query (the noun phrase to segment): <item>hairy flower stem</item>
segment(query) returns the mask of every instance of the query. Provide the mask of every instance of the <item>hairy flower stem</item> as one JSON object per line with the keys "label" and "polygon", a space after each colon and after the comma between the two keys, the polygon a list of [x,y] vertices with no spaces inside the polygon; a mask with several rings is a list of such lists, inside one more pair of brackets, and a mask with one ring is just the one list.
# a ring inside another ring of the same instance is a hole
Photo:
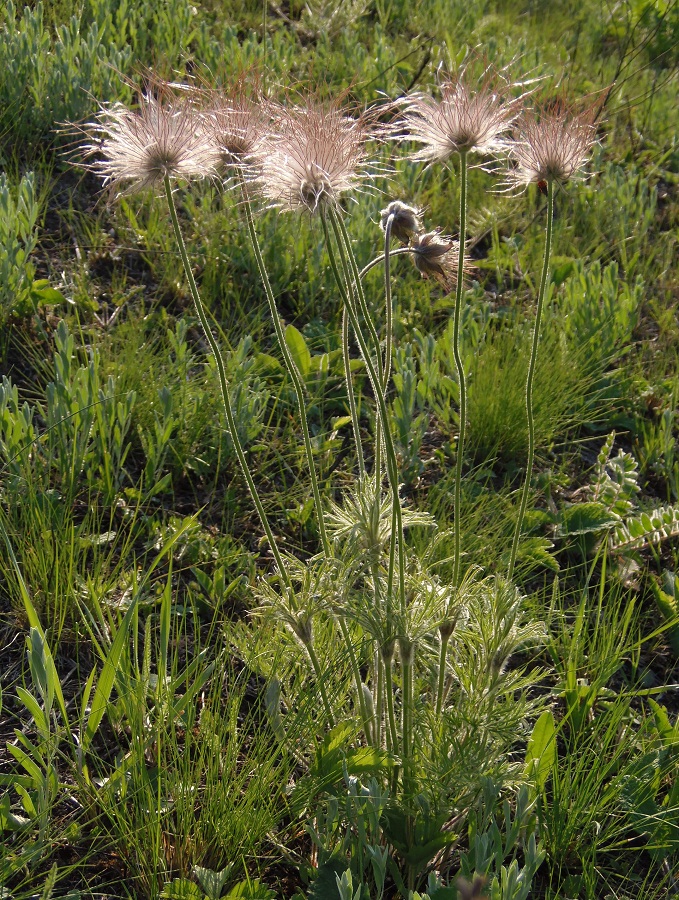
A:
{"label": "hairy flower stem", "polygon": [[[385,238],[384,265],[385,313],[385,350],[383,362],[380,366],[382,383],[382,389],[386,392],[390,374],[392,345],[392,319],[393,315],[391,293],[390,258],[390,246],[394,215],[390,214],[387,219],[384,231]],[[374,470],[377,489],[377,497],[379,502],[381,482],[381,453],[382,449],[381,422],[378,417],[375,428],[375,459]],[[359,282],[362,275],[359,273]]]}
{"label": "hairy flower stem", "polygon": [[241,177],[241,189],[245,200],[244,204],[249,234],[274,325],[278,342],[288,371],[293,383],[299,409],[305,449],[322,545],[326,556],[331,555],[329,542],[325,526],[324,515],[316,471],[307,419],[304,386],[299,372],[288,347],[261,251],[250,204],[243,179]]}
{"label": "hairy flower stem", "polygon": [[310,642],[305,644],[306,649],[312,666],[325,711],[327,720],[330,727],[334,727],[335,721],[331,706],[325,688],[325,682],[322,670],[316,653],[312,643]]}
{"label": "hairy flower stem", "polygon": [[[388,425],[388,413],[380,376],[376,372],[372,357],[359,323],[357,311],[350,296],[352,282],[345,258],[341,253],[342,264],[344,269],[346,290],[340,278],[338,285],[345,302],[352,326],[356,334],[359,345],[374,392],[383,426],[387,472],[392,493],[395,512],[396,529],[392,530],[392,540],[396,539],[398,548],[399,600],[402,614],[405,614],[406,607],[405,588],[405,552],[403,536],[402,514],[398,486],[398,468],[393,440]],[[323,216],[323,222],[327,246],[335,278],[339,278],[339,272],[327,226],[327,217],[330,220],[338,247],[342,247],[344,242],[342,228],[343,223],[331,207],[327,214]],[[350,245],[345,245],[354,270],[354,284],[359,285],[358,270]],[[386,617],[389,622],[390,606],[394,587],[392,582],[387,584]]]}
{"label": "hairy flower stem", "polygon": [[541,319],[547,287],[551,252],[554,200],[554,180],[549,178],[547,186],[547,214],[546,233],[543,266],[539,290],[531,352],[526,383],[526,409],[528,428],[528,453],[525,479],[522,491],[519,512],[515,527],[507,576],[510,581],[512,579],[524,517],[526,510],[531,481],[534,458],[535,442],[535,432],[532,402],[534,377],[540,333]]}
{"label": "hairy flower stem", "polygon": [[[460,331],[463,285],[464,261],[466,234],[467,151],[460,151],[460,214],[459,253],[454,318],[453,350],[459,385],[460,398],[459,407],[459,432],[456,461],[456,471],[454,497],[454,559],[453,582],[454,588],[459,586],[461,562],[461,539],[460,534],[461,494],[462,472],[466,426],[466,379],[460,351]],[[441,663],[442,668],[445,661],[442,656]]]}
{"label": "hairy flower stem", "polygon": [[240,466],[263,527],[281,577],[290,588],[289,578],[263,506],[260,499],[241,444],[231,406],[225,369],[220,349],[212,333],[202,301],[197,288],[181,231],[169,177],[165,175],[164,185],[175,237],[179,250],[195,308],[216,362],[222,397],[228,427]]}
{"label": "hairy flower stem", "polygon": [[359,473],[359,478],[363,479],[366,473],[364,457],[360,433],[360,427],[352,379],[349,340],[349,321],[346,306],[343,310],[342,323],[342,341],[344,370],[348,402],[349,406],[356,449]]}
{"label": "hairy flower stem", "polygon": [[384,659],[385,692],[387,705],[387,712],[390,740],[390,749],[394,754],[398,754],[398,733],[394,705],[393,670],[392,658]]}
{"label": "hairy flower stem", "polygon": [[[308,466],[310,474],[316,511],[324,554],[329,560],[332,556],[331,549],[325,526],[323,510],[313,456],[306,414],[304,388],[301,377],[288,348],[258,240],[251,208],[246,192],[245,185],[241,180],[241,186],[245,202],[245,207],[248,230],[266,295],[278,342],[295,389],[300,415]],[[339,617],[339,627],[348,650],[366,737],[369,740],[369,717],[363,694],[360,671],[347,625],[343,618]],[[315,656],[309,656],[323,692],[318,661]],[[324,696],[324,703],[329,711],[329,704]]]}
{"label": "hairy flower stem", "polygon": [[[363,267],[360,272],[361,281],[368,272],[385,261],[385,254],[380,254]],[[411,247],[407,246],[389,250],[389,255],[390,257],[407,254],[414,254],[416,251]]]}

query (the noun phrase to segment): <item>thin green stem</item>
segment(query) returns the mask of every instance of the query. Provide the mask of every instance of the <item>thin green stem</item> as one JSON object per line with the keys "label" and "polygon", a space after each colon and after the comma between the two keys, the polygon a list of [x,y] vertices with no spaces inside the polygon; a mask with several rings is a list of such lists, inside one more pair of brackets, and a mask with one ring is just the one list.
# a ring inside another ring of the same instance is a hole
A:
{"label": "thin green stem", "polygon": [[460,331],[462,304],[466,232],[467,152],[463,150],[460,154],[460,224],[458,266],[454,318],[453,351],[459,386],[460,399],[459,406],[459,432],[456,459],[456,471],[454,495],[454,547],[455,551],[453,577],[453,586],[458,587],[461,564],[461,491],[466,425],[466,407],[467,397],[466,378],[460,351]]}
{"label": "thin green stem", "polygon": [[391,744],[391,750],[394,754],[398,754],[398,733],[394,705],[393,670],[392,659],[384,659],[385,688],[385,692],[387,704],[387,714]]}
{"label": "thin green stem", "polygon": [[179,222],[169,177],[165,176],[164,185],[174,231],[185,273],[196,311],[216,362],[222,397],[228,427],[240,466],[259,516],[281,577],[289,586],[289,578],[249,468],[239,437],[229,397],[228,384],[223,360],[220,349],[212,333],[206,313],[195,282]]}
{"label": "thin green stem", "polygon": [[[392,492],[395,513],[396,531],[398,542],[399,595],[401,611],[405,614],[406,603],[405,594],[405,552],[403,538],[402,514],[398,486],[398,468],[393,440],[388,425],[389,420],[385,397],[380,378],[375,369],[369,349],[359,323],[357,313],[349,298],[348,292],[344,292],[346,306],[374,392],[383,426],[386,455],[387,472]],[[342,242],[341,219],[331,207],[328,212],[338,246]],[[331,259],[334,255],[327,227],[327,220],[324,214],[323,222],[329,254]],[[387,596],[387,604],[390,603],[393,585],[388,585]],[[353,255],[350,251],[348,256],[353,260]],[[337,269],[336,264],[333,269]]]}
{"label": "thin green stem", "polygon": [[349,340],[349,322],[346,306],[343,310],[342,323],[342,342],[345,379],[349,406],[356,449],[359,472],[359,478],[363,478],[366,473],[364,457],[360,433],[360,427],[352,379]]}
{"label": "thin green stem", "polygon": [[341,632],[347,648],[351,667],[357,693],[360,713],[367,743],[371,743],[371,720],[363,691],[363,682],[360,675],[360,670],[354,649],[354,647],[349,629],[341,614],[338,619]]}
{"label": "thin green stem", "polygon": [[278,342],[287,369],[293,383],[299,409],[305,449],[322,545],[326,556],[331,555],[326,529],[322,502],[317,477],[306,412],[305,393],[302,379],[288,347],[261,251],[255,227],[251,208],[244,182],[241,178],[241,188],[245,202],[244,204],[249,234],[274,325]]}
{"label": "thin green stem", "polygon": [[[382,388],[386,392],[390,374],[392,346],[392,321],[393,315],[391,293],[390,258],[390,245],[394,216],[390,214],[385,225],[384,278],[385,300],[385,352],[381,368]],[[379,499],[381,482],[381,453],[382,449],[381,424],[378,417],[375,429],[375,465],[374,469]]]}
{"label": "thin green stem", "polygon": [[[372,260],[360,270],[359,276],[362,281],[365,275],[375,267],[385,261],[385,254],[380,254]],[[409,254],[413,254],[416,252],[411,246],[407,246],[390,250],[389,254],[391,257],[399,255]]]}
{"label": "thin green stem", "polygon": [[535,445],[535,433],[532,401],[534,376],[540,335],[541,318],[547,289],[551,250],[554,203],[554,182],[550,178],[547,189],[547,217],[545,246],[542,272],[539,290],[531,353],[526,382],[526,408],[528,427],[528,454],[525,479],[522,491],[519,512],[515,527],[508,570],[508,579],[512,579],[522,527],[527,505],[533,468]]}
{"label": "thin green stem", "polygon": [[[368,307],[357,263],[346,226],[342,217],[332,210],[333,226],[335,230],[339,229],[338,244],[342,256],[346,255],[352,275],[350,286],[355,292],[360,312],[372,340],[376,357],[380,361],[381,353],[381,345],[372,315]],[[380,375],[382,367],[379,361]]]}

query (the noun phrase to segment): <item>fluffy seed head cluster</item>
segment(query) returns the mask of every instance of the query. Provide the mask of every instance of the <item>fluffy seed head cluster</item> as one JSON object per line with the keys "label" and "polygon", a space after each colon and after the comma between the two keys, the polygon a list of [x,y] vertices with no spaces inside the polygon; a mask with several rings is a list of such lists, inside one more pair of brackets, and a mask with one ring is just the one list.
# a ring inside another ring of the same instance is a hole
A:
{"label": "fluffy seed head cluster", "polygon": [[391,234],[403,244],[408,244],[411,239],[422,231],[421,214],[420,210],[401,201],[397,200],[389,203],[387,207],[381,211],[381,229],[386,232],[387,222],[392,216]]}
{"label": "fluffy seed head cluster", "polygon": [[578,112],[560,100],[543,110],[526,112],[519,121],[516,141],[512,144],[510,156],[514,164],[509,173],[509,182],[514,185],[524,185],[554,181],[564,183],[579,173],[587,160],[591,149],[596,141],[595,108],[590,106]]}
{"label": "fluffy seed head cluster", "polygon": [[90,139],[84,148],[85,155],[99,157],[88,167],[104,178],[106,184],[116,188],[126,185],[126,192],[152,187],[162,181],[166,176],[172,179],[187,179],[205,177],[214,174],[218,160],[216,148],[197,110],[187,97],[183,97],[161,82],[151,82],[141,96],[138,109],[133,111],[119,104],[101,109],[95,121],[79,129]]}
{"label": "fluffy seed head cluster", "polygon": [[284,210],[316,212],[325,207],[336,207],[345,193],[358,189],[368,176],[366,142],[371,135],[366,116],[354,118],[346,115],[336,103],[309,102],[308,105],[280,108],[277,112],[271,134],[259,143],[249,159],[257,172],[256,183],[263,198],[271,204]]}
{"label": "fluffy seed head cluster", "polygon": [[511,97],[509,84],[497,73],[487,68],[474,89],[469,83],[471,79],[467,69],[462,69],[452,76],[444,76],[440,84],[440,100],[421,93],[412,94],[405,102],[406,111],[404,116],[405,138],[423,145],[413,154],[412,159],[428,162],[444,162],[455,152],[474,152],[485,155],[497,153],[505,148],[503,135],[517,117],[520,98]]}

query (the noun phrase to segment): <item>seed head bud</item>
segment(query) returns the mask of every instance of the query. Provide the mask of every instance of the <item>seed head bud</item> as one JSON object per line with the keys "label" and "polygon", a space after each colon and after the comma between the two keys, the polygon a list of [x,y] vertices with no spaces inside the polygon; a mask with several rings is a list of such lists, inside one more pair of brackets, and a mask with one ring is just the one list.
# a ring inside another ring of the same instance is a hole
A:
{"label": "seed head bud", "polygon": [[290,626],[297,637],[304,646],[308,646],[312,644],[313,640],[312,621],[310,616],[299,615],[290,624]]}
{"label": "seed head bud", "polygon": [[387,223],[390,216],[393,216],[391,230],[391,234],[405,246],[422,230],[422,224],[420,219],[421,211],[399,200],[389,202],[387,207],[381,211],[381,230],[386,230]]}
{"label": "seed head bud", "polygon": [[439,627],[439,632],[441,636],[444,640],[448,640],[452,635],[456,627],[458,617],[456,615],[455,617],[448,619],[441,623]]}
{"label": "seed head bud", "polygon": [[438,229],[433,231],[420,234],[414,237],[411,243],[414,264],[423,277],[433,277],[443,285],[444,289],[450,290],[454,284],[458,266],[459,243],[448,236],[442,235]]}
{"label": "seed head bud", "polygon": [[385,665],[391,665],[395,654],[395,641],[392,639],[383,643],[380,649],[382,659]]}
{"label": "seed head bud", "polygon": [[399,645],[400,657],[403,664],[407,665],[411,665],[414,663],[415,653],[415,642],[406,636],[401,636],[399,639]]}

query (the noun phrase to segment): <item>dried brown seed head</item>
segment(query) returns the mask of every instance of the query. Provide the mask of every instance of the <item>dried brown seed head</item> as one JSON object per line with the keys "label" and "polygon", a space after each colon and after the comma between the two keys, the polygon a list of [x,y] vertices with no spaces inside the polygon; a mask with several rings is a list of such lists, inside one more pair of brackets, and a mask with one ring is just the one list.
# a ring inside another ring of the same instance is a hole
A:
{"label": "dried brown seed head", "polygon": [[450,290],[454,286],[458,269],[459,242],[447,236],[441,234],[439,230],[419,234],[413,238],[410,246],[413,251],[414,264],[423,277],[434,277],[446,290]]}

